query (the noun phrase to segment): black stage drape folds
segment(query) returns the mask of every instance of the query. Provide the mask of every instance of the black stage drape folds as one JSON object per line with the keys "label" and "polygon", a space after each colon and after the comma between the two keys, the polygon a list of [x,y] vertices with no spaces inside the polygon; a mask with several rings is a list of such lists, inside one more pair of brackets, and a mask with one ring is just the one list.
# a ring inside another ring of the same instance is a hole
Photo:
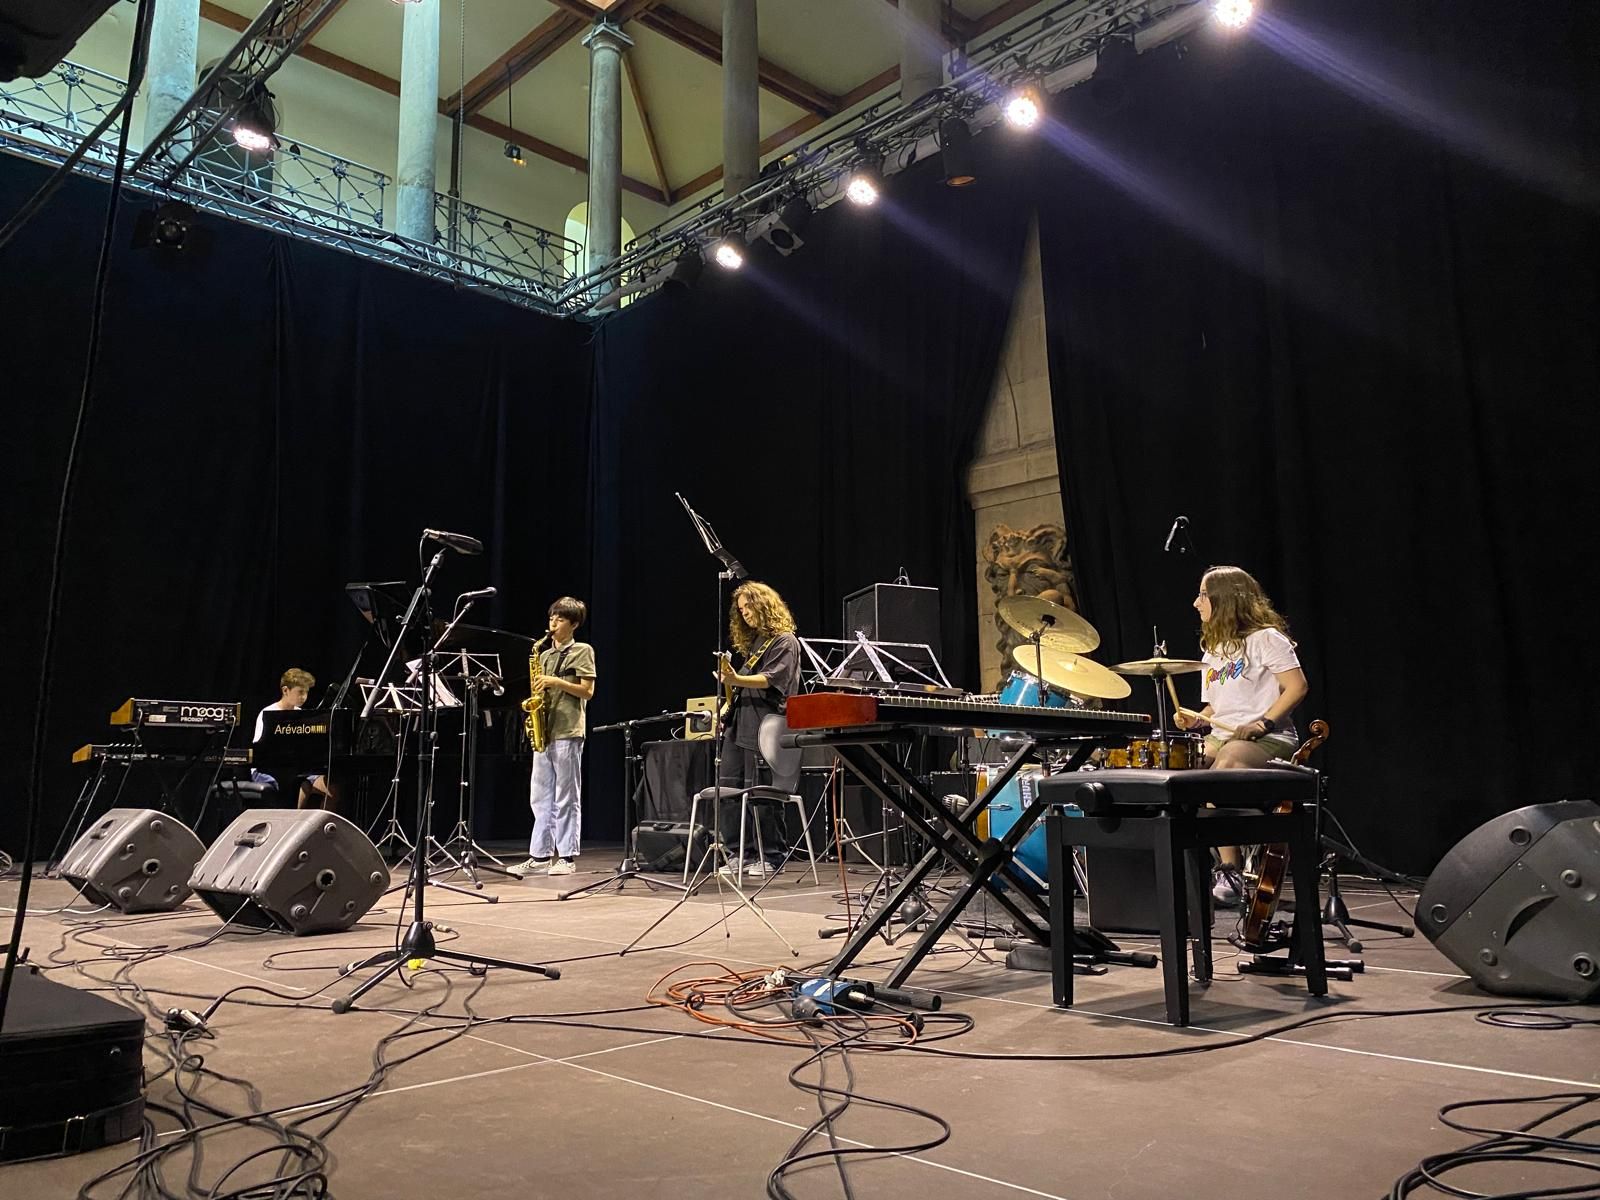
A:
{"label": "black stage drape folds", "polygon": [[[1029,210],[997,179],[1010,146],[995,138],[988,150],[991,184],[958,192],[940,185],[937,159],[898,175],[877,208],[863,212],[844,202],[820,213],[805,231],[806,246],[786,260],[756,248],[737,275],[708,265],[695,290],[627,308],[598,331],[594,420],[595,637],[610,667],[593,709],[602,720],[650,713],[712,691],[713,650],[727,623],[727,591],[719,598],[717,571],[673,493],[682,492],[754,578],[773,585],[792,607],[802,636],[840,637],[844,594],[905,570],[915,583],[941,586],[945,668],[954,682],[976,686],[975,535],[963,477],[998,359],[1026,238]],[[620,770],[617,734],[609,754],[590,753],[590,772]]]}
{"label": "black stage drape folds", "polygon": [[[1332,773],[1332,804],[1365,852],[1397,867],[1425,872],[1460,835],[1509,807],[1594,793],[1594,761],[1571,738],[1594,708],[1588,614],[1593,605],[1600,348],[1596,53],[1600,46],[1594,5],[1278,1],[1262,8],[1249,42],[1219,50],[1196,36],[1186,58],[1159,52],[1141,64],[1124,108],[1108,113],[1076,91],[1048,133],[1041,162],[1041,240],[1059,457],[1084,607],[1106,636],[1105,662],[1149,653],[1155,624],[1175,656],[1195,656],[1199,620],[1187,609],[1205,565],[1234,562],[1254,571],[1290,618],[1313,689],[1299,716],[1329,719],[1334,735],[1319,759]],[[1161,552],[1170,522],[1190,516],[1195,554]]]}
{"label": "black stage drape folds", "polygon": [[[600,679],[590,723],[659,710],[708,691],[718,625],[715,572],[672,494],[683,491],[755,573],[789,597],[804,633],[837,636],[843,594],[901,571],[944,588],[945,645],[951,678],[967,681],[973,669],[974,552],[963,474],[999,351],[1025,239],[1027,210],[999,187],[957,194],[939,186],[934,162],[904,174],[876,212],[820,214],[802,253],[783,263],[756,255],[737,279],[710,268],[691,298],[658,297],[595,328],[542,317],[334,253],[210,219],[210,253],[162,260],[118,233],[101,370],[75,497],[50,720],[51,779],[45,833],[52,840],[78,783],[63,764],[74,745],[105,738],[105,715],[128,694],[246,700],[247,713],[275,698],[280,670],[299,664],[336,687],[363,629],[339,590],[347,580],[417,578],[414,540],[425,525],[484,537],[484,559],[448,558],[437,582],[438,604],[485,583],[502,590],[480,621],[537,634],[549,600],[569,591],[590,601]],[[0,494],[14,538],[5,616],[24,700],[37,670],[54,505],[76,396],[102,188],[76,180],[4,259],[6,280],[28,280],[29,303],[7,306],[7,437]],[[589,752],[584,826],[591,839],[622,834],[620,736],[598,734]],[[24,795],[29,723],[13,720],[1,736],[7,794]],[[0,212],[14,211],[41,173],[7,158],[0,173]],[[491,833],[526,832],[521,794],[495,804]],[[0,808],[0,846],[21,840],[21,805]]]}
{"label": "black stage drape folds", "polygon": [[[502,599],[477,611],[484,623],[538,629],[553,579],[585,578],[588,569],[585,521],[589,387],[584,329],[333,252],[208,217],[210,250],[166,259],[129,246],[137,200],[129,200],[116,238],[99,378],[82,450],[71,523],[49,719],[49,780],[43,850],[48,850],[80,779],[64,765],[77,744],[109,740],[106,715],[128,695],[244,700],[248,717],[278,695],[277,676],[290,664],[310,669],[321,683],[313,703],[339,684],[365,628],[340,591],[347,580],[417,579],[420,529],[459,529],[486,539],[483,558],[448,556],[436,578],[436,603],[447,611],[458,592],[493,583]],[[0,483],[8,546],[4,612],[13,705],[0,733],[0,769],[8,802],[0,806],[0,846],[19,848],[53,520],[82,367],[89,294],[106,193],[103,186],[75,179],[3,257],[5,426]],[[0,158],[0,212],[12,213],[43,177],[39,167]],[[512,830],[526,831],[524,784],[507,801]],[[454,773],[439,802],[455,814]]]}

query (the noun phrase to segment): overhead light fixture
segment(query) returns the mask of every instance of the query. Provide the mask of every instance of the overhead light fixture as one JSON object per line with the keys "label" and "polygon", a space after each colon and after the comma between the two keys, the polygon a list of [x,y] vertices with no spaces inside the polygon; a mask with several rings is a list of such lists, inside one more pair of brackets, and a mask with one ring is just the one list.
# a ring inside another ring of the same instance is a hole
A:
{"label": "overhead light fixture", "polygon": [[846,197],[853,203],[862,207],[868,207],[876,203],[882,191],[882,156],[878,154],[867,154],[851,172],[846,185]]}
{"label": "overhead light fixture", "polygon": [[661,280],[662,287],[686,290],[694,285],[701,275],[704,265],[704,258],[698,249],[690,247],[669,265]]}
{"label": "overhead light fixture", "polygon": [[231,134],[236,144],[252,154],[270,154],[277,145],[276,136],[277,114],[271,93],[259,82],[250,82],[231,122]]}
{"label": "overhead light fixture", "polygon": [[1254,14],[1254,5],[1252,0],[1216,0],[1212,9],[1215,20],[1224,27],[1230,29],[1240,29],[1247,25]]}
{"label": "overhead light fixture", "polygon": [[744,262],[744,252],[737,239],[730,236],[725,236],[716,243],[713,250],[713,258],[720,267],[731,271],[740,269]]}
{"label": "overhead light fixture", "polygon": [[[508,140],[504,145],[504,156],[514,164],[520,167],[526,165],[520,146]],[[409,2],[409,0],[401,0],[401,2]]]}
{"label": "overhead light fixture", "polygon": [[1089,97],[1101,108],[1109,111],[1117,109],[1126,101],[1130,88],[1130,78],[1137,62],[1138,52],[1132,37],[1125,34],[1115,34],[1104,39],[1098,48],[1094,73],[1088,84]]}
{"label": "overhead light fixture", "polygon": [[1015,87],[1007,97],[1003,111],[1006,122],[1015,129],[1031,129],[1037,126],[1043,115],[1045,106],[1044,90],[1037,80],[1030,80]]}
{"label": "overhead light fixture", "polygon": [[972,133],[966,122],[959,116],[951,115],[940,124],[939,139],[943,157],[944,183],[951,187],[966,187],[976,182],[977,176],[970,146]]}
{"label": "overhead light fixture", "polygon": [[[166,200],[159,205],[148,216],[147,245],[173,250],[181,250],[188,240],[196,218],[196,212],[189,204],[178,200]],[[146,218],[142,216],[139,223],[144,226]]]}
{"label": "overhead light fixture", "polygon": [[781,255],[788,256],[804,244],[803,233],[813,214],[813,209],[805,196],[795,196],[785,203],[782,208],[759,219],[751,229],[751,236],[766,239]]}

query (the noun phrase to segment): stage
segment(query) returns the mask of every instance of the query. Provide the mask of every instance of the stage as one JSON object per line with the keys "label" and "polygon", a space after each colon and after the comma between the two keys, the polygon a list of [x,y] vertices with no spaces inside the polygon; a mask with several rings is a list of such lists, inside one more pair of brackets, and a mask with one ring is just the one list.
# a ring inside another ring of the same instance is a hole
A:
{"label": "stage", "polygon": [[[717,891],[712,886],[656,930],[640,951],[616,957],[675,897],[642,886],[559,902],[556,894],[610,871],[615,850],[586,850],[575,878],[493,882],[494,905],[430,888],[427,911],[448,949],[561,965],[559,982],[494,970],[483,980],[433,967],[369,994],[370,1010],[334,1015],[327,1003],[353,987],[335,968],[392,943],[404,910],[395,892],[347,933],[307,938],[218,931],[219,921],[195,900],[173,915],[32,916],[26,932],[32,960],[78,962],[49,974],[70,986],[141,988],[153,1009],[202,1009],[223,991],[243,988],[209,1020],[214,1038],[188,1040],[208,1068],[255,1086],[259,1098],[209,1079],[198,1094],[232,1113],[272,1107],[291,1122],[317,1099],[367,1084],[380,1040],[421,1022],[441,1031],[390,1043],[390,1060],[439,1047],[394,1067],[329,1135],[329,1194],[344,1199],[499,1195],[609,1197],[631,1194],[748,1197],[766,1194],[766,1176],[818,1114],[817,1099],[786,1080],[810,1047],[762,1042],[645,1003],[658,980],[818,964],[841,944],[816,937],[828,914],[842,912],[838,865],[817,885],[792,865],[761,896],[766,915],[801,951],[796,959],[748,913],[730,910],[729,937],[716,927]],[[1298,1197],[1381,1196],[1424,1155],[1466,1146],[1470,1138],[1440,1126],[1437,1109],[1456,1100],[1539,1095],[1600,1085],[1593,1027],[1544,1032],[1491,1027],[1460,1008],[1492,1004],[1425,941],[1377,934],[1365,943],[1366,972],[1313,1001],[1300,981],[1237,975],[1220,916],[1216,982],[1194,992],[1192,1028],[1164,1024],[1160,971],[1118,966],[1077,980],[1078,1009],[1053,1009],[1048,975],[1010,971],[951,938],[910,979],[974,1022],[969,1033],[927,1044],[936,1051],[1002,1055],[1121,1055],[1220,1047],[1209,1052],[1117,1061],[966,1059],[903,1050],[850,1053],[857,1093],[922,1107],[951,1123],[948,1142],[900,1157],[852,1155],[847,1169],[855,1194],[877,1199],[934,1197]],[[137,1151],[135,1142],[74,1157],[0,1167],[0,1190],[9,1196],[65,1197]],[[840,1148],[920,1144],[940,1133],[930,1120],[857,1102],[837,1120]],[[255,1129],[208,1134],[200,1177],[206,1182],[270,1140]],[[823,1158],[789,1172],[785,1184],[801,1198],[844,1195],[835,1164]],[[1344,893],[1354,915],[1404,923],[1392,900],[1372,884],[1350,879]],[[1310,1014],[1421,1009],[1438,1014],[1337,1021],[1247,1041]],[[1553,1181],[1516,1167],[1461,1180],[1503,1189]],[[38,912],[75,902],[65,883],[41,881],[30,904]],[[128,965],[98,947],[176,947]],[[176,1104],[171,1070],[148,1085],[150,1102]],[[873,979],[899,952],[880,944],[858,976]],[[240,1169],[222,1193],[265,1173],[270,1156]],[[1515,1124],[1535,1114],[1492,1109],[1479,1124]],[[168,1064],[147,1040],[149,1075]],[[867,887],[873,876],[852,867],[851,890]],[[180,1182],[188,1159],[179,1154],[166,1168]],[[175,1128],[168,1115],[151,1112],[158,1131]],[[117,1195],[125,1175],[91,1193]],[[6,879],[0,897],[13,904],[17,883]],[[479,1020],[463,1033],[464,1004]],[[845,1085],[833,1059],[828,1081]]]}

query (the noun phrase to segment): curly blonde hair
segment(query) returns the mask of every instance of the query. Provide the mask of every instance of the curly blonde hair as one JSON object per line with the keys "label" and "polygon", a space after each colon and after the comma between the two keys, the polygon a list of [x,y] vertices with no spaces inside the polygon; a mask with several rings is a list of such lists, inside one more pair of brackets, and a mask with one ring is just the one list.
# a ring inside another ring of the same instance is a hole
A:
{"label": "curly blonde hair", "polygon": [[1241,567],[1223,565],[1207,569],[1200,582],[1211,604],[1211,617],[1202,624],[1201,643],[1203,650],[1229,659],[1242,651],[1245,639],[1258,629],[1273,628],[1289,636],[1288,622],[1277,611],[1257,580]]}
{"label": "curly blonde hair", "polygon": [[[797,625],[787,605],[774,589],[762,582],[746,581],[738,586],[733,593],[729,622],[730,642],[738,654],[749,654],[759,638],[771,638],[783,633],[794,633]],[[738,601],[741,597],[748,597],[755,611],[756,621],[754,625],[747,624],[740,613]]]}

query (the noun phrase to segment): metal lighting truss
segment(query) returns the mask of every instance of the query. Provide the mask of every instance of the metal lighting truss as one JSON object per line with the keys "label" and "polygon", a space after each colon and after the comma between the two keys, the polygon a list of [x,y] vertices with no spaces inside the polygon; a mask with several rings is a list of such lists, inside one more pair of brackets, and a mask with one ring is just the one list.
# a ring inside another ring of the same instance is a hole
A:
{"label": "metal lighting truss", "polygon": [[[151,139],[130,169],[131,174],[156,174],[168,185],[173,184],[195,156],[242,108],[252,93],[278,70],[313,33],[326,13],[338,7],[342,0],[270,0],[227,53],[204,75],[195,91],[163,129]],[[225,92],[224,81],[231,81]]]}
{"label": "metal lighting truss", "polygon": [[1066,0],[952,62],[952,81],[905,106],[893,95],[867,107],[814,143],[804,144],[782,156],[780,167],[734,197],[711,196],[633,241],[617,260],[573,280],[556,299],[560,312],[579,314],[616,303],[622,296],[651,289],[671,278],[677,260],[725,236],[744,236],[754,223],[795,196],[804,196],[816,210],[842,199],[845,179],[857,163],[882,156],[881,174],[890,175],[938,151],[937,127],[949,116],[961,116],[976,132],[998,121],[1008,92],[1025,82],[1037,83],[1053,93],[1092,77],[1100,44],[1110,35],[1131,36],[1140,53],[1194,29],[1210,12],[1212,0]]}

